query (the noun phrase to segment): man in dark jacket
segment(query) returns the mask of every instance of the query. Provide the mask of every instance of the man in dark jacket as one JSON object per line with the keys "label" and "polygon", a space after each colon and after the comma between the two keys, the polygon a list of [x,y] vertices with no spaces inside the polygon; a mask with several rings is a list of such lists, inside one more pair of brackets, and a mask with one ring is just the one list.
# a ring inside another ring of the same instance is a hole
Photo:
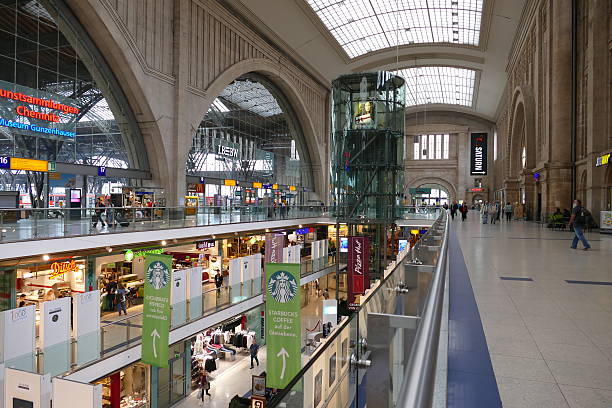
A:
{"label": "man in dark jacket", "polygon": [[259,363],[257,355],[258,354],[259,346],[257,343],[255,338],[254,337],[253,342],[249,348],[251,363],[250,368],[252,369],[254,368],[253,361],[257,362],[257,366],[259,366]]}
{"label": "man in dark jacket", "polygon": [[591,248],[589,243],[586,239],[583,234],[583,230],[586,226],[589,212],[581,205],[581,200],[575,199],[573,205],[573,207],[570,220],[568,225],[571,230],[572,226],[575,234],[571,247],[573,249],[577,249],[578,241],[582,241],[584,248],[585,252]]}

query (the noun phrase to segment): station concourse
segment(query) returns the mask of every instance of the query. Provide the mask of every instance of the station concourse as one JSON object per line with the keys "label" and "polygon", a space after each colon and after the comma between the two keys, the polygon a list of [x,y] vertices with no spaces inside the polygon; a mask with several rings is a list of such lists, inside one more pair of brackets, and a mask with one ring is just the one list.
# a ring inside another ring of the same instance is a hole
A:
{"label": "station concourse", "polygon": [[612,164],[611,2],[585,0],[0,0],[0,408],[185,408],[189,407],[412,408],[612,408]]}

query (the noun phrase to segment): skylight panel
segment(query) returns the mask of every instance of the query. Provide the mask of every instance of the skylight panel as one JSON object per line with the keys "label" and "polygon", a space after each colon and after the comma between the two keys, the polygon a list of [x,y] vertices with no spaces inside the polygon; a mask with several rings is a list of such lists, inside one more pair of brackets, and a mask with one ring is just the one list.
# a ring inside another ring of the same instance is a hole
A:
{"label": "skylight panel", "polygon": [[454,67],[437,67],[428,66],[424,67],[407,68],[394,72],[406,80],[406,106],[412,106],[430,104],[443,104],[458,105],[472,107],[474,92],[476,73],[474,70]]}
{"label": "skylight panel", "polygon": [[483,0],[310,0],[306,0],[325,26],[347,53],[352,58],[374,51],[400,45],[431,43],[443,43],[478,46],[479,40]]}
{"label": "skylight panel", "polygon": [[265,117],[276,115],[282,113],[281,109],[273,95],[261,84],[246,80],[236,81],[226,87],[220,96],[226,100],[238,106],[243,109]]}

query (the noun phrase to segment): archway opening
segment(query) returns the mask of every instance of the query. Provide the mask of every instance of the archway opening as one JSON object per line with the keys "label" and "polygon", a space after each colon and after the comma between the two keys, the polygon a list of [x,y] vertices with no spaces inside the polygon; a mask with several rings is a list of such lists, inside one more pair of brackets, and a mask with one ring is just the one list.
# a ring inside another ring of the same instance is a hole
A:
{"label": "archway opening", "polygon": [[[200,177],[200,186],[189,183],[187,187],[188,194],[186,202],[190,205],[219,205],[240,204],[244,205],[282,203],[290,204],[303,203],[304,191],[311,191],[313,186],[312,167],[301,126],[287,98],[270,80],[260,74],[249,73],[234,80],[220,93],[204,116],[193,139],[187,158],[186,167],[187,175]],[[235,180],[236,183],[225,183],[227,179]]]}
{"label": "archway opening", "polygon": [[417,187],[412,197],[412,204],[419,206],[427,205],[428,206],[440,206],[445,204],[449,204],[450,199],[448,190],[440,184],[428,183],[427,184],[423,184]]}

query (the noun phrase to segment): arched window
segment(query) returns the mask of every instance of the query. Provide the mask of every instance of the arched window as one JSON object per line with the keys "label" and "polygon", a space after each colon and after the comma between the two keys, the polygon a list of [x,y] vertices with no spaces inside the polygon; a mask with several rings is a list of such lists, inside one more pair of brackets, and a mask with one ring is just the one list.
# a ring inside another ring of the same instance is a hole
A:
{"label": "arched window", "polygon": [[522,168],[524,169],[526,168],[527,160],[526,147],[523,145],[521,152],[521,158]]}

